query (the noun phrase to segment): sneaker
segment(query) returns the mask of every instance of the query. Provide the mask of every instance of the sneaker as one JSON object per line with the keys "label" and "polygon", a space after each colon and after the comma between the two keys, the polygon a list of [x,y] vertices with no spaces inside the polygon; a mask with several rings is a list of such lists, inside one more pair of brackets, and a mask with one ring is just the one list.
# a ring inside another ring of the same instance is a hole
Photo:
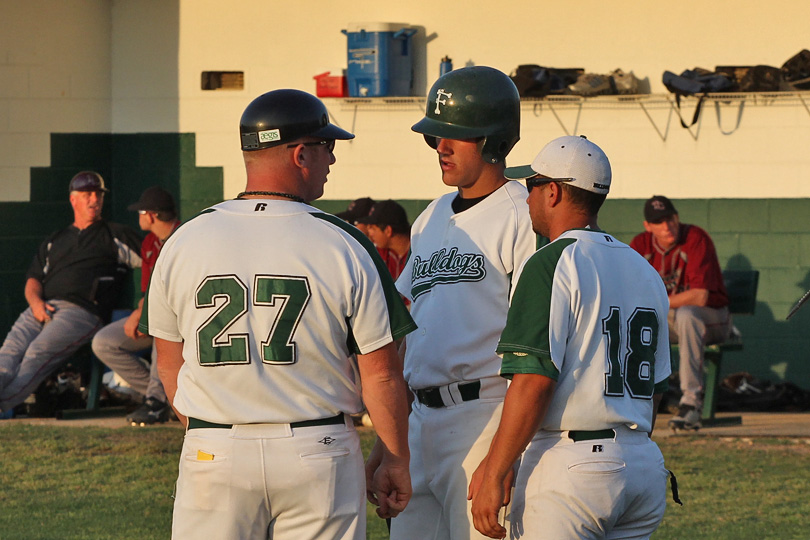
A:
{"label": "sneaker", "polygon": [[145,400],[143,405],[127,416],[127,420],[133,426],[143,426],[167,422],[169,418],[170,408],[168,404],[151,397]]}
{"label": "sneaker", "polygon": [[688,405],[680,405],[678,412],[668,423],[672,429],[697,430],[701,427],[700,414],[694,406]]}

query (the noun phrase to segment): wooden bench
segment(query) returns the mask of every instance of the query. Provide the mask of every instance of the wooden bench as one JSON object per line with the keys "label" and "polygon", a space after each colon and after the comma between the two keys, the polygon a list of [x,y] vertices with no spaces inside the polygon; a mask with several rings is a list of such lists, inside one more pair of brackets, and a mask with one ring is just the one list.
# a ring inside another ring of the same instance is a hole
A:
{"label": "wooden bench", "polygon": [[[724,352],[739,351],[743,349],[742,335],[736,334],[723,343],[708,345],[704,348],[705,354],[704,367],[706,372],[705,391],[701,420],[702,426],[735,425],[741,424],[741,416],[721,417],[716,417],[716,408],[719,385],[721,381],[721,371]],[[759,270],[728,270],[723,272],[723,276],[729,299],[729,311],[733,316],[748,315],[753,315],[756,307],[756,297],[758,288]],[[671,349],[672,359],[678,359],[678,345],[673,345]]]}

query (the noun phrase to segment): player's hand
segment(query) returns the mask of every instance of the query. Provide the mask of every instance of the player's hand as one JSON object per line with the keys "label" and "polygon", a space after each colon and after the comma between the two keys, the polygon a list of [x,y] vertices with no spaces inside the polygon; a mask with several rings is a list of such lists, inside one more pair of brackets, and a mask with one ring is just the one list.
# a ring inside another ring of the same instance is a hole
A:
{"label": "player's hand", "polygon": [[486,458],[479,466],[473,474],[468,491],[468,500],[472,500],[472,509],[473,523],[476,529],[487,537],[499,539],[505,538],[507,530],[499,523],[499,515],[502,507],[508,504],[510,500],[511,487],[514,476],[514,468],[510,469],[506,476],[502,481],[486,476]]}
{"label": "player's hand", "polygon": [[377,515],[382,518],[393,518],[406,508],[412,494],[411,483],[407,459],[401,460],[392,456],[386,456],[383,451],[383,458],[373,477],[371,484],[374,499],[378,504]]}
{"label": "player's hand", "polygon": [[36,320],[43,324],[49,322],[52,318],[52,314],[56,311],[56,307],[44,301],[31,305],[32,313]]}
{"label": "player's hand", "polygon": [[[480,490],[480,486],[486,466],[486,459],[484,459],[472,476],[468,491],[468,500],[472,500],[477,492]],[[507,506],[511,500],[511,493],[518,467],[518,463],[515,463],[511,469],[507,473],[504,479],[503,484],[504,495],[503,506]]]}
{"label": "player's hand", "polygon": [[376,506],[380,505],[374,492],[373,487],[373,482],[375,474],[381,464],[383,455],[382,452],[383,451],[382,444],[379,438],[377,438],[366,462],[365,467],[366,490],[367,500],[372,504]]}
{"label": "player's hand", "polygon": [[412,495],[412,491],[408,466],[387,466],[383,464],[375,475],[373,486],[375,497],[380,504],[376,512],[380,518],[394,518],[405,509]]}
{"label": "player's hand", "polygon": [[124,332],[126,336],[132,339],[136,339],[146,335],[138,331],[138,326],[141,314],[141,310],[135,309],[129,316],[126,321],[124,325]]}

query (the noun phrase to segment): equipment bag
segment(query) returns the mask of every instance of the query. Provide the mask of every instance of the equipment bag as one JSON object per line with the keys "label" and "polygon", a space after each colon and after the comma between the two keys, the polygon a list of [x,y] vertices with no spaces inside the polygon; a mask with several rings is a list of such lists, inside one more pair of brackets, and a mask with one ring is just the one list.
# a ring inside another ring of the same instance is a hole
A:
{"label": "equipment bag", "polygon": [[780,69],[772,66],[764,65],[757,65],[755,66],[716,66],[715,71],[728,77],[732,82],[732,89],[729,91],[742,92],[774,92],[780,90],[781,78],[781,73]]}
{"label": "equipment bag", "polygon": [[675,94],[677,109],[681,109],[680,100],[681,96],[700,95],[691,123],[687,125],[681,116],[680,121],[682,126],[687,129],[696,123],[699,118],[702,106],[707,93],[732,91],[733,85],[732,81],[726,74],[714,72],[701,68],[696,68],[692,70],[685,70],[679,76],[669,71],[664,71],[662,82],[669,91]]}
{"label": "equipment bag", "polygon": [[574,83],[579,75],[585,71],[581,68],[549,68],[536,65],[520,65],[511,73],[510,78],[516,86],[521,97],[544,97],[551,94],[562,94],[566,92],[567,86]]}
{"label": "equipment bag", "polygon": [[599,95],[638,94],[638,80],[632,72],[626,73],[619,69],[617,69],[608,74],[584,73],[578,76],[574,83],[568,85],[568,89],[571,94],[587,97]]}
{"label": "equipment bag", "polygon": [[810,50],[804,49],[785,62],[781,68],[782,82],[783,80],[782,89],[786,91],[810,90]]}

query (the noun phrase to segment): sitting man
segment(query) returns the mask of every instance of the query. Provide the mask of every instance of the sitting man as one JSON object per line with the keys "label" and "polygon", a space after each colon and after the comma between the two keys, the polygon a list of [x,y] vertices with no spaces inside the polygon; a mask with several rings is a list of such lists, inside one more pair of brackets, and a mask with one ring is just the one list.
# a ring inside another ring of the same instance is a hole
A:
{"label": "sitting man", "polygon": [[[167,422],[171,409],[157,371],[156,355],[151,336],[141,333],[137,328],[142,311],[143,301],[142,297],[137,307],[128,317],[111,323],[97,333],[92,342],[93,351],[99,359],[122,378],[136,391],[144,397],[143,405],[128,416],[126,420],[135,426],[141,426]],[[174,200],[171,194],[161,187],[153,186],[145,190],[137,202],[129,206],[129,210],[138,212],[140,229],[149,233],[141,244],[141,256],[143,261],[141,277],[141,293],[146,293],[152,269],[164,242],[179,224]],[[139,353],[152,347],[151,366],[146,366]]]}
{"label": "sitting man", "polygon": [[386,200],[375,203],[368,216],[357,220],[358,224],[367,226],[366,233],[375,245],[393,278],[397,279],[404,268],[410,248],[410,226],[405,209],[394,200]]}
{"label": "sitting man", "polygon": [[129,269],[141,266],[141,259],[137,252],[141,240],[132,228],[103,220],[101,214],[106,190],[103,178],[97,172],[85,171],[74,175],[69,186],[69,198],[74,214],[74,223],[50,235],[41,245],[27,272],[24,294],[29,306],[19,317],[8,334],[0,350],[0,410],[7,411],[22,403],[37,387],[81,346],[89,341],[109,318]]}
{"label": "sitting man", "polygon": [[677,415],[670,420],[670,426],[679,429],[697,429],[701,427],[700,421],[705,384],[703,370],[705,345],[722,342],[728,338],[732,327],[728,306],[728,299],[719,263],[713,242],[707,233],[697,226],[681,223],[676,209],[667,197],[657,195],[646,201],[644,208],[644,232],[636,236],[630,245],[650,262],[662,277],[668,293],[670,341],[679,344],[679,372],[682,395]]}

